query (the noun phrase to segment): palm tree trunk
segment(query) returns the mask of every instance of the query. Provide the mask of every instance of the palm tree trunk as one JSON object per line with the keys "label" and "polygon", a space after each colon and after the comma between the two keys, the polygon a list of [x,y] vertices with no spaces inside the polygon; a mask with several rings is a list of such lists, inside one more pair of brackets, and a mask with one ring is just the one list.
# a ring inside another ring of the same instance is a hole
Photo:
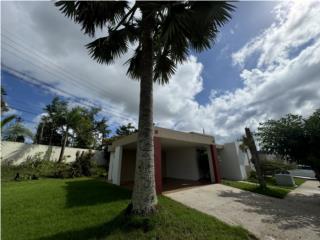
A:
{"label": "palm tree trunk", "polygon": [[42,143],[43,133],[44,128],[45,124],[45,122],[42,122],[42,124],[39,138],[37,144],[41,144]]}
{"label": "palm tree trunk", "polygon": [[63,157],[67,141],[68,137],[69,126],[67,126],[66,129],[64,137],[61,148],[60,155],[58,160],[59,164],[63,159]]}
{"label": "palm tree trunk", "polygon": [[143,24],[142,43],[142,56],[143,62],[141,63],[142,71],[142,75],[140,85],[139,123],[138,125],[137,154],[134,185],[132,200],[132,210],[134,214],[143,215],[147,215],[155,211],[155,206],[157,203],[157,198],[155,188],[154,158],[153,141],[153,48],[152,35],[153,17],[148,13],[142,9],[142,20]]}
{"label": "palm tree trunk", "polygon": [[266,188],[266,183],[262,172],[261,167],[260,161],[256,146],[251,132],[249,128],[245,128],[245,130],[246,136],[249,141],[249,146],[248,146],[250,150],[254,166],[255,166],[255,168],[258,180],[260,187],[264,189]]}

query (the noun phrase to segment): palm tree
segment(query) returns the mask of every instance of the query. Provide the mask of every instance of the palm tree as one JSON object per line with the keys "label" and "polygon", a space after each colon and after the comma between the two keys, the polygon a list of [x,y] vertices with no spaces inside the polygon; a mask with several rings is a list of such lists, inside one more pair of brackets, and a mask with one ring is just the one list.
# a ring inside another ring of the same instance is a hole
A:
{"label": "palm tree", "polygon": [[60,153],[59,157],[58,162],[61,162],[63,159],[65,149],[68,139],[69,135],[69,131],[70,129],[74,129],[80,125],[83,118],[82,117],[82,113],[83,109],[80,107],[76,107],[70,110],[67,110],[60,116],[64,119],[59,120],[63,122],[64,122],[63,127],[64,132],[62,141]]}
{"label": "palm tree", "polygon": [[136,1],[130,4],[126,1],[87,2],[79,1],[62,1],[54,3],[64,14],[80,24],[85,34],[94,37],[96,29],[108,29],[108,35],[97,39],[86,45],[92,58],[99,63],[111,64],[116,59],[128,51],[129,45],[136,46],[133,56],[127,61],[128,67],[127,74],[135,79],[140,80],[140,96],[139,113],[137,155],[134,186],[132,200],[132,213],[143,215],[153,212],[157,203],[155,188],[153,144],[153,82],[157,81],[162,84],[167,83],[174,72],[177,64],[187,60],[190,47],[197,52],[210,48],[211,44],[218,32],[218,28],[230,19],[234,6],[226,2],[171,1],[153,2]]}
{"label": "palm tree", "polygon": [[4,130],[4,139],[10,141],[19,141],[19,139],[25,139],[23,138],[28,137],[32,138],[33,137],[33,133],[27,128],[24,126],[18,121],[8,127]]}

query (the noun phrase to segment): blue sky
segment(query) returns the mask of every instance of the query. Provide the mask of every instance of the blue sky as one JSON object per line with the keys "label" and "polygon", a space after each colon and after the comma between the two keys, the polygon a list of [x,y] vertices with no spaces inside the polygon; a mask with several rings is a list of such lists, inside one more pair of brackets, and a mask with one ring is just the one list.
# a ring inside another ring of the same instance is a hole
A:
{"label": "blue sky", "polygon": [[[319,3],[311,1],[307,3],[253,2],[237,2],[235,11],[232,16],[232,20],[223,27],[212,49],[201,53],[191,52],[189,61],[178,67],[177,72],[166,87],[156,86],[155,93],[155,123],[160,126],[186,131],[206,132],[215,135],[220,142],[231,141],[240,138],[244,125],[255,129],[258,123],[269,118],[276,118],[291,112],[308,115],[319,106],[319,73],[316,69],[318,61],[311,62],[318,50],[320,31],[315,21],[319,15],[316,10],[320,10]],[[112,127],[128,122],[136,123],[138,104],[138,83],[129,79],[125,75],[126,68],[123,64],[129,55],[125,56],[111,66],[103,66],[91,61],[83,45],[93,40],[82,34],[78,26],[58,12],[51,2],[6,2],[2,4],[1,48],[3,64],[56,88],[47,90],[31,83],[32,79],[23,76],[17,77],[3,70],[1,72],[2,83],[8,94],[6,98],[10,106],[29,112],[14,110],[24,118],[29,127],[34,129],[44,106],[56,95],[62,95],[67,98],[69,93],[80,97],[88,103],[101,106],[104,110],[101,114],[109,119]],[[305,71],[304,64],[310,68],[308,77],[310,81],[306,85]],[[274,102],[265,100],[274,91]],[[71,98],[72,104],[77,103]]]}
{"label": "blue sky", "polygon": [[277,3],[272,1],[268,1],[266,2],[240,2],[236,3],[236,11],[233,13],[231,21],[222,28],[216,44],[210,50],[194,55],[198,56],[199,61],[203,63],[204,69],[201,76],[204,78],[204,90],[198,94],[196,99],[201,103],[204,104],[208,102],[210,93],[212,89],[219,91],[231,91],[243,85],[243,84],[239,76],[242,69],[232,66],[231,53],[239,49],[248,41],[268,26],[274,21],[274,17],[271,12]]}

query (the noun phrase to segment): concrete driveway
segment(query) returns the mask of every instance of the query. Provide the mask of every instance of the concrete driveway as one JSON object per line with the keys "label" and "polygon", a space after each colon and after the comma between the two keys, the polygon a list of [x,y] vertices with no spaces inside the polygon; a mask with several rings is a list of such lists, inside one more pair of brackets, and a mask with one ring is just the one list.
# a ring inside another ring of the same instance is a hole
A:
{"label": "concrete driveway", "polygon": [[202,186],[193,188],[164,194],[168,197],[183,204],[215,217],[231,225],[239,225],[250,231],[260,239],[265,240],[294,240],[298,239],[309,240],[320,240],[320,193],[319,182],[315,181],[307,181],[294,191],[293,191],[284,199],[278,199],[265,196],[219,184]]}

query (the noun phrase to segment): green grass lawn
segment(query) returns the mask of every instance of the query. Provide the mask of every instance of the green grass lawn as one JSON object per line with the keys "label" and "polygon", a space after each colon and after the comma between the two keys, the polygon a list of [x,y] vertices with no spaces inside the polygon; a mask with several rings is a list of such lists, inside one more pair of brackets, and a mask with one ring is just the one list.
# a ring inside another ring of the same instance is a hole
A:
{"label": "green grass lawn", "polygon": [[87,178],[81,178],[71,180],[49,179],[30,181],[2,183],[2,226],[1,236],[3,240],[36,239],[48,240],[59,239],[132,239],[205,239],[255,239],[247,231],[239,227],[232,227],[223,223],[215,218],[186,207],[174,201],[162,196],[159,199],[159,210],[157,214],[149,218],[127,217],[124,212],[130,200],[131,192],[122,188],[108,184],[99,180]]}
{"label": "green grass lawn", "polygon": [[304,179],[294,178],[295,182],[297,186],[296,187],[282,186],[277,185],[275,179],[272,177],[266,177],[267,189],[261,189],[257,183],[257,181],[253,179],[249,179],[248,182],[239,181],[223,180],[223,184],[233,187],[248,191],[265,195],[278,198],[283,198],[292,190],[306,181]]}

